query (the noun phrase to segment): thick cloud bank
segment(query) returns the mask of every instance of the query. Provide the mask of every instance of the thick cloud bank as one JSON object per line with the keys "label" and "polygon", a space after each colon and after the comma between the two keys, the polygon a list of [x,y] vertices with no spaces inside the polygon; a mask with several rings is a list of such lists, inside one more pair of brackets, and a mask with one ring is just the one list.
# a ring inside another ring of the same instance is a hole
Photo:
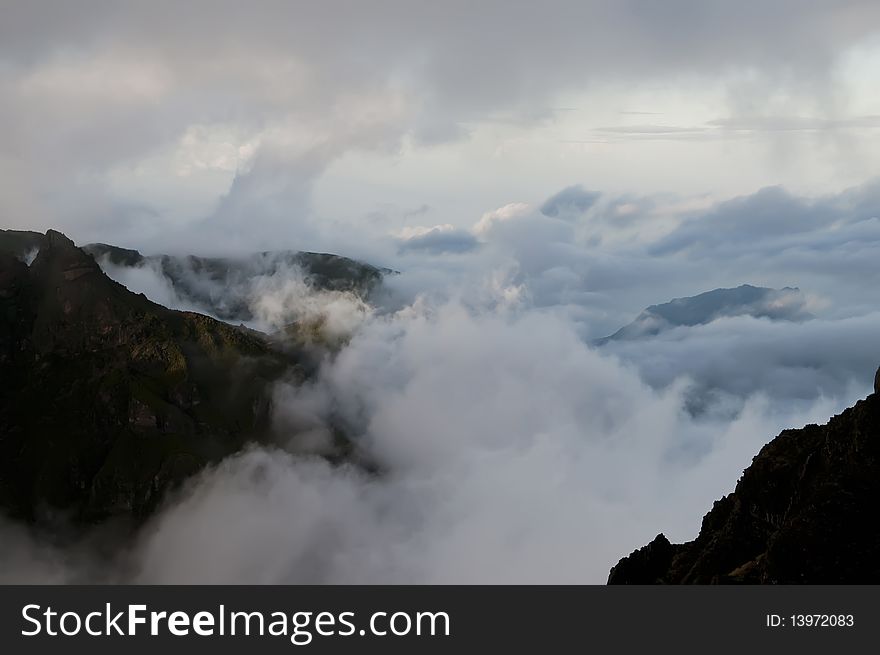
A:
{"label": "thick cloud bank", "polygon": [[588,348],[567,325],[550,316],[473,315],[454,303],[427,314],[416,312],[370,323],[323,373],[318,383],[287,395],[287,403],[338,415],[351,426],[361,426],[356,440],[382,473],[372,475],[276,453],[254,451],[227,462],[203,478],[147,530],[141,549],[139,581],[384,582],[416,583],[487,582],[603,582],[609,566],[619,556],[661,529],[680,539],[696,532],[703,509],[731,486],[757,449],[783,426],[824,419],[838,407],[821,401],[802,411],[779,411],[756,396],[733,421],[695,420],[683,412],[680,387],[657,393],[641,382],[636,372]]}
{"label": "thick cloud bank", "polygon": [[[373,472],[349,466],[334,467],[319,459],[272,450],[250,450],[201,475],[142,531],[136,546],[100,576],[142,582],[602,582],[615,559],[662,529],[674,539],[694,534],[706,505],[729,488],[760,446],[783,427],[826,419],[840,404],[821,400],[803,408],[777,407],[758,394],[734,418],[692,417],[684,410],[681,383],[657,392],[641,382],[637,371],[587,346],[566,321],[545,313],[473,312],[454,302],[437,307],[416,307],[365,322],[348,347],[327,363],[316,382],[301,388],[278,388],[283,411],[347,425]],[[93,576],[95,571],[75,559],[59,562],[56,554],[20,548],[4,560],[6,578]]]}

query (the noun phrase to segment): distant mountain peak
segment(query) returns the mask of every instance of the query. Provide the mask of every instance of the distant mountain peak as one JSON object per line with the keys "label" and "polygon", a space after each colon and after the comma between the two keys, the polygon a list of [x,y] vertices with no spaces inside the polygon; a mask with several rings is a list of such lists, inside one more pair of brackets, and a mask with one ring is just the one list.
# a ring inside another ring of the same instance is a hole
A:
{"label": "distant mountain peak", "polygon": [[603,345],[611,341],[638,339],[653,336],[675,327],[704,325],[720,318],[740,316],[749,316],[774,320],[802,321],[813,317],[806,309],[806,296],[796,287],[787,287],[775,289],[744,284],[734,288],[719,288],[690,297],[676,298],[666,303],[649,306],[638,315],[636,319],[613,334],[598,340],[596,345]]}

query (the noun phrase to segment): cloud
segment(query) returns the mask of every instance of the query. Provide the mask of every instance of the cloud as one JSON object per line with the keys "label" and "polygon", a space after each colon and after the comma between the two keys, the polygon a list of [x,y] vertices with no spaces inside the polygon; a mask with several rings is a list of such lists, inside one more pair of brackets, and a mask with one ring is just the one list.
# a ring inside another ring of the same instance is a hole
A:
{"label": "cloud", "polygon": [[195,260],[189,257],[151,257],[134,266],[117,266],[106,256],[97,259],[106,274],[135,293],[142,293],[155,302],[174,309],[200,312],[237,325],[241,324],[270,334],[278,332],[295,323],[313,327],[330,342],[346,338],[374,311],[360,292],[345,289],[319,288],[286,252],[255,254],[247,258],[216,261]]}
{"label": "cloud", "polygon": [[721,402],[723,398],[712,395],[720,393],[729,401],[746,398],[754,393],[764,393],[781,406],[813,402],[817,397],[837,398],[858,397],[870,392],[871,375],[880,361],[880,340],[875,335],[880,324],[880,315],[872,313],[858,318],[809,320],[801,323],[778,322],[748,317],[723,318],[701,326],[675,328],[640,341],[611,341],[604,348],[637,368],[645,382],[659,388],[666,387],[685,377],[692,381],[694,397],[702,398],[702,403]]}
{"label": "cloud", "polygon": [[[702,510],[730,487],[756,450],[783,426],[823,418],[839,405],[825,401],[789,413],[755,399],[733,420],[694,420],[682,411],[681,388],[658,393],[646,388],[634,372],[584,346],[566,323],[547,316],[473,315],[454,303],[425,313],[413,311],[369,324],[309,388],[291,390],[288,403],[325,408],[354,429],[358,445],[383,473],[369,475],[311,460],[258,451],[243,455],[208,474],[152,525],[142,543],[141,581],[382,582],[418,583],[485,582],[602,582],[615,558],[660,529],[685,536],[696,530]],[[255,549],[244,546],[253,540],[262,545]]]}
{"label": "cloud", "polygon": [[651,252],[660,255],[698,246],[704,255],[725,248],[742,247],[743,242],[758,243],[759,247],[776,247],[795,244],[805,236],[823,231],[826,239],[834,239],[836,230],[850,229],[863,222],[878,218],[880,210],[880,184],[875,181],[837,195],[814,199],[799,198],[778,187],[768,187],[750,195],[732,199],[721,203],[709,213],[686,221],[669,235],[651,247]]}
{"label": "cloud", "polygon": [[445,224],[416,230],[411,229],[403,232],[405,236],[402,240],[400,246],[401,251],[421,251],[432,254],[453,253],[462,253],[471,251],[479,247],[479,240],[469,231],[458,229],[451,225]]}
{"label": "cloud", "polygon": [[[353,313],[346,304],[339,323],[348,337],[338,352],[325,358],[317,376],[304,386],[279,385],[274,396],[277,449],[250,449],[202,474],[176,496],[108,564],[88,542],[55,549],[14,526],[4,526],[4,543],[15,543],[2,574],[16,580],[179,582],[603,582],[611,563],[662,530],[678,541],[691,538],[710,502],[728,491],[756,451],[783,428],[823,421],[868,392],[880,354],[880,318],[873,278],[879,243],[871,214],[876,187],[870,185],[814,200],[775,190],[712,205],[679,198],[601,197],[589,211],[598,224],[623,219],[639,235],[598,243],[578,224],[543,214],[531,204],[511,204],[486,214],[472,233],[480,249],[426,256],[420,250],[398,253],[402,274],[388,278],[374,305]],[[589,340],[627,323],[644,306],[743,280],[779,288],[803,278],[805,289],[736,307],[799,320],[781,321],[709,311],[712,321],[688,321],[650,337],[592,348]],[[301,288],[288,270],[274,269],[248,277],[249,303],[269,327],[323,299]],[[354,439],[357,465],[333,465],[319,458],[339,429]],[[399,233],[409,240],[455,229],[436,225]],[[791,223],[787,231],[761,227],[761,219],[778,214]],[[157,295],[168,290],[144,271],[143,288]],[[659,236],[636,228],[659,217],[664,220]],[[752,226],[754,239],[739,238],[740,221]],[[236,290],[221,284],[215,291],[235,296]]]}
{"label": "cloud", "polygon": [[[758,448],[782,428],[824,419],[869,390],[880,336],[880,182],[809,198],[779,186],[775,167],[757,192],[720,200],[703,156],[684,157],[700,140],[713,141],[723,183],[757,162],[738,150],[743,133],[775,149],[778,135],[872,134],[871,93],[847,97],[859,85],[841,80],[844,60],[876,33],[880,9],[876,2],[734,4],[674,1],[508,3],[325,2],[308,7],[267,0],[246,6],[239,2],[10,4],[0,25],[0,212],[17,226],[62,227],[80,242],[98,240],[143,250],[204,255],[288,248],[337,252],[401,270],[370,300],[310,287],[294,267],[254,267],[234,281],[186,277],[199,294],[181,294],[155,264],[122,270],[101,262],[111,275],[165,305],[219,313],[271,332],[294,320],[318,321],[342,342],[309,386],[277,388],[275,422],[286,450],[251,449],[198,476],[124,549],[87,539],[57,549],[19,526],[2,525],[3,579],[249,582],[601,582],[612,562],[662,529],[674,539],[691,538],[709,502],[728,490]],[[814,319],[791,322],[723,315],[596,351],[589,342],[626,324],[646,306],[744,283],[775,288],[800,286],[808,300],[784,307],[800,320],[808,304]],[[365,467],[331,465],[315,456],[339,426],[352,436]],[[661,187],[670,170],[686,171],[700,195],[639,193],[639,166]],[[598,143],[558,145],[580,129]],[[557,183],[576,175],[598,191]],[[620,119],[630,106],[656,118]],[[316,191],[339,202],[319,212]],[[606,168],[621,171],[607,186],[597,181]],[[842,161],[865,171],[848,147]],[[655,150],[668,140],[681,150]]]}
{"label": "cloud", "polygon": [[[450,224],[406,228],[377,236],[355,231],[339,231],[335,240],[325,231],[327,249],[361,255],[404,273],[389,282],[397,296],[383,300],[395,308],[412,302],[422,293],[445,298],[470,296],[469,304],[491,303],[483,291],[493,286],[518,290],[515,295],[532,306],[566,314],[586,340],[602,337],[630,322],[644,307],[718,288],[731,288],[746,284],[770,288],[800,287],[811,305],[807,311],[823,318],[843,318],[869,314],[880,302],[880,286],[867,283],[879,276],[875,263],[880,255],[880,198],[876,181],[838,193],[814,198],[800,196],[776,187],[721,202],[701,197],[616,195],[605,192],[589,210],[589,221],[571,221],[537,212],[542,203],[511,202],[483,215],[469,231]],[[173,302],[157,290],[159,302]]]}
{"label": "cloud", "polygon": [[838,193],[814,198],[794,195],[780,188],[768,188],[746,196],[714,203],[673,197],[603,196],[590,211],[590,221],[574,225],[524,209],[500,222],[489,212],[483,222],[482,237],[492,248],[506,251],[517,263],[519,281],[531,290],[534,303],[545,306],[577,304],[593,311],[592,328],[610,333],[627,323],[646,306],[684,296],[692,296],[717,288],[731,288],[746,284],[775,288],[800,287],[809,297],[827,300],[819,314],[846,316],[860,315],[872,310],[880,300],[871,281],[879,275],[873,263],[880,254],[880,198],[876,181]]}
{"label": "cloud", "polygon": [[545,201],[540,210],[542,214],[552,217],[563,215],[579,215],[584,213],[596,202],[600,194],[586,190],[580,185],[572,185],[558,192]]}
{"label": "cloud", "polygon": [[494,210],[484,213],[479,220],[473,227],[473,232],[479,236],[485,235],[492,229],[493,225],[506,221],[512,220],[525,215],[533,208],[527,203],[517,202],[507,204]]}
{"label": "cloud", "polygon": [[774,132],[802,131],[813,132],[880,127],[880,115],[863,115],[842,119],[830,119],[805,116],[747,116],[725,119],[715,119],[709,124],[727,130],[753,132],[765,131]]}
{"label": "cloud", "polygon": [[[550,314],[499,309],[476,312],[455,303],[416,307],[368,321],[311,385],[283,388],[284,412],[310,418],[316,425],[343,424],[377,473],[274,450],[250,450],[202,474],[168,503],[116,562],[97,570],[103,578],[141,582],[360,583],[602,582],[617,558],[662,529],[677,540],[693,535],[710,500],[729,490],[754,453],[781,428],[826,418],[842,404],[825,400],[798,407],[778,406],[757,395],[735,416],[693,418],[683,410],[683,385],[656,392],[643,383],[634,369],[589,348],[564,319]],[[84,572],[51,551],[39,561],[14,560],[19,581],[46,576],[82,579]],[[48,560],[62,569],[45,568]]]}
{"label": "cloud", "polygon": [[[329,2],[308,9],[266,0],[255,11],[233,2],[192,2],[184,11],[167,3],[121,5],[95,0],[76,12],[31,2],[6,6],[0,34],[0,86],[2,90],[0,178],[6,182],[0,208],[18,226],[63,228],[82,241],[101,239],[166,250],[174,243],[201,244],[207,230],[215,248],[265,248],[270,242],[292,248],[350,232],[358,217],[317,216],[311,195],[323,176],[369,152],[391,159],[424,152],[450,141],[468,141],[478,126],[505,118],[518,125],[545,126],[557,120],[561,101],[585,93],[602,117],[619,99],[621,82],[641,93],[655,83],[678,85],[682,80],[734,85],[744,75],[755,88],[765,86],[790,99],[774,107],[778,115],[798,101],[808,119],[830,127],[851,120],[849,108],[841,105],[834,72],[842,57],[876,32],[878,8],[866,2],[803,3],[781,0],[746,9],[679,1],[659,9],[652,2],[552,2],[549,7],[494,1],[467,8],[468,21],[461,21],[457,3],[436,7],[389,0],[369,8],[350,1]],[[459,168],[468,176],[486,164],[483,151]],[[755,110],[730,107],[728,128]],[[870,130],[874,120],[857,111],[855,123]],[[379,186],[369,198],[390,201]],[[745,94],[729,94],[741,103]]]}

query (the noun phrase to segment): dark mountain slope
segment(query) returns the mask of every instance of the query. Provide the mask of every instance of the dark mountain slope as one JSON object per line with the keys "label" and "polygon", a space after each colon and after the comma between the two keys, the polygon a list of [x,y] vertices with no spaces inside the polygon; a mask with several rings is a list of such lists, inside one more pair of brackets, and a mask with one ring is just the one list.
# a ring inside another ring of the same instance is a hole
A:
{"label": "dark mountain slope", "polygon": [[40,252],[29,267],[6,249],[0,249],[0,508],[11,516],[41,523],[59,515],[76,522],[97,520],[114,515],[145,517],[168,488],[209,462],[236,451],[247,442],[267,436],[270,383],[282,375],[297,375],[295,355],[276,351],[265,336],[193,313],[168,310],[108,279],[94,260],[59,232],[50,231],[39,240]]}
{"label": "dark mountain slope", "polygon": [[734,492],[717,501],[704,519],[696,540],[673,546],[661,533],[652,543],[622,559],[610,572],[608,584],[692,583],[880,583],[880,524],[876,521],[880,499],[880,371],[875,381],[875,393],[832,419],[825,426],[809,425],[799,430],[785,430],[761,450],[739,480]]}

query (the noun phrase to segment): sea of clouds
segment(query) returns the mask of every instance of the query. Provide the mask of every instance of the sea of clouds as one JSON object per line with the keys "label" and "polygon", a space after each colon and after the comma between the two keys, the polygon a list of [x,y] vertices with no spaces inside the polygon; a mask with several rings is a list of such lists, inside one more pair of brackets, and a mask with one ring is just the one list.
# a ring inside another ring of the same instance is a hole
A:
{"label": "sea of clouds", "polygon": [[[253,447],[201,473],[175,495],[126,547],[98,560],[104,536],[88,535],[80,544],[57,549],[19,528],[7,527],[0,579],[8,581],[75,581],[311,583],[452,583],[461,582],[602,583],[617,560],[662,531],[672,540],[692,539],[712,501],[729,492],[753,456],[782,429],[823,421],[867,394],[880,357],[880,319],[876,262],[880,252],[875,183],[833,197],[805,200],[776,189],[665,217],[663,229],[639,231],[638,224],[659,217],[655,200],[629,201],[622,215],[619,200],[573,186],[536,207],[520,203],[487,213],[461,235],[438,225],[396,234],[374,247],[397,269],[368,300],[352,293],[317,291],[295,266],[251,277],[234,290],[253,312],[252,326],[271,332],[297,316],[324,317],[345,345],[326,354],[316,376],[301,387],[279,382],[274,395],[276,429],[289,437],[273,448]],[[597,346],[594,340],[631,321],[645,305],[746,281],[755,285],[800,287],[789,316],[723,316],[704,324],[673,327],[659,334]],[[103,262],[107,274],[161,303],[196,311],[154,265],[123,269]],[[342,426],[355,443],[358,463],[332,464],[318,456],[333,426]]]}

